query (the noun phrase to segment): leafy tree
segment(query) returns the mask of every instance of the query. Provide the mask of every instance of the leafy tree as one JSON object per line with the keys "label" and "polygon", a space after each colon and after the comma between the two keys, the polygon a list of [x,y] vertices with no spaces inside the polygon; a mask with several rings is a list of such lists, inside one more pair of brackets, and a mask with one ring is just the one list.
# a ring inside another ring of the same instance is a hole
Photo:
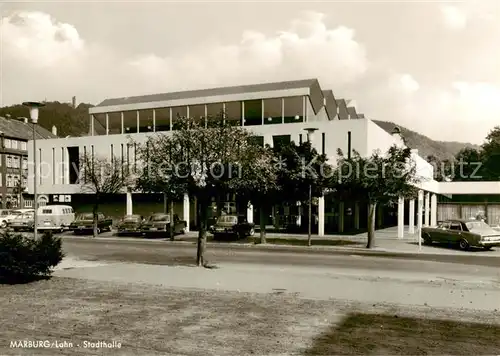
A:
{"label": "leafy tree", "polygon": [[80,157],[80,163],[79,182],[82,188],[82,192],[92,194],[93,200],[93,236],[96,237],[98,229],[97,225],[98,219],[98,209],[104,195],[111,194],[117,194],[122,193],[125,188],[130,187],[132,183],[130,179],[130,172],[127,166],[121,162],[120,158],[114,157],[110,160],[106,158],[86,153]]}
{"label": "leafy tree", "polygon": [[339,157],[337,167],[330,181],[330,187],[332,192],[337,198],[342,200],[351,199],[366,202],[369,206],[367,249],[374,247],[375,239],[376,208],[381,204],[393,204],[397,202],[399,197],[412,198],[416,196],[417,192],[415,185],[420,180],[416,175],[416,167],[411,158],[411,149],[392,146],[385,155],[375,152],[370,157],[362,157],[356,151],[350,159],[344,156],[341,150],[338,151]]}
{"label": "leafy tree", "polygon": [[244,160],[240,161],[240,174],[231,179],[226,182],[226,189],[237,194],[248,204],[249,202],[258,209],[260,216],[260,244],[266,243],[265,216],[265,207],[277,201],[277,197],[281,195],[281,191],[277,182],[280,166],[273,155],[273,151],[269,146],[263,147],[247,141],[241,151],[245,156]]}
{"label": "leafy tree", "polygon": [[483,168],[484,180],[490,180],[495,181],[500,180],[500,126],[495,126],[490,132],[487,136],[482,146],[482,156]]}
{"label": "leafy tree", "polygon": [[[279,190],[287,193],[278,195],[277,203],[285,203],[294,204],[299,200],[302,206],[307,206],[311,203],[310,198],[318,198],[324,195],[326,189],[329,187],[332,168],[328,163],[328,158],[323,154],[320,155],[310,142],[305,142],[298,145],[292,142],[290,144],[276,147],[275,152],[276,159],[280,166],[278,173],[278,182]],[[310,238],[307,244],[311,244]]]}
{"label": "leafy tree", "polygon": [[136,153],[140,162],[146,163],[136,172],[135,185],[136,189],[148,193],[163,193],[169,203],[170,225],[169,237],[173,242],[174,238],[174,202],[182,197],[187,190],[187,183],[178,177],[176,173],[175,165],[179,160],[179,155],[182,149],[175,144],[180,142],[174,140],[169,136],[165,134],[157,134],[148,138],[146,143],[138,146],[138,150]]}
{"label": "leafy tree", "polygon": [[460,150],[455,157],[456,159],[451,168],[451,173],[453,181],[468,181],[482,179],[485,172],[485,168],[483,165],[483,157],[482,152],[473,148],[466,147]]}
{"label": "leafy tree", "polygon": [[[250,172],[249,167],[253,167],[249,162],[256,159],[256,154],[250,139],[252,135],[242,127],[232,126],[223,113],[216,118],[209,118],[213,124],[209,128],[205,127],[205,121],[194,118],[179,118],[178,129],[169,134],[156,134],[164,137],[148,140],[149,150],[159,157],[158,161],[150,160],[150,166],[160,165],[163,160],[164,166],[169,166],[170,172],[164,172],[159,176],[151,176],[147,185],[161,187],[171,187],[177,193],[187,193],[192,197],[196,197],[198,207],[199,227],[197,254],[197,266],[205,266],[204,258],[208,220],[208,209],[211,204],[212,198],[216,197],[222,192],[240,191],[245,184],[245,174],[249,177],[247,182],[255,182],[255,174]],[[243,167],[248,172],[243,174]]]}

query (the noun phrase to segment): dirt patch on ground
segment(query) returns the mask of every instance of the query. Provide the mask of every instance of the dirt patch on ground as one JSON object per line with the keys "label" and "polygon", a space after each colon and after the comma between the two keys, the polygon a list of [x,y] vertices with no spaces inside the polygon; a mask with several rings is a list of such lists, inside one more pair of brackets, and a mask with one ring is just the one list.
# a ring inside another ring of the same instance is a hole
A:
{"label": "dirt patch on ground", "polygon": [[[358,349],[358,353],[390,353],[395,351],[384,340],[388,336],[392,346],[401,337],[401,345],[408,344],[413,326],[411,320],[397,325],[386,319],[375,320],[360,330],[346,329],[340,321],[349,313],[383,313],[395,317],[428,317],[469,321],[474,320],[489,323],[500,320],[499,313],[460,312],[455,310],[439,310],[422,307],[411,309],[385,305],[365,305],[338,300],[326,301],[305,300],[281,291],[266,295],[226,292],[182,291],[147,285],[110,283],[61,278],[24,285],[0,285],[0,314],[2,318],[2,332],[0,336],[0,355],[89,355],[102,354],[137,355],[266,355],[347,354],[352,353],[352,344],[363,334],[367,334],[367,341],[378,347]],[[443,342],[434,337],[434,352],[441,354],[485,354],[495,346],[499,348],[499,344],[477,344],[480,331],[463,326],[458,336],[469,335],[468,340],[485,348],[467,349],[463,343],[461,348],[446,349],[453,343],[453,333],[447,334]],[[45,340],[72,343],[74,348],[42,349],[10,348],[10,342],[17,340]],[[85,342],[121,343],[121,349],[83,348]],[[415,338],[428,338],[424,326],[435,332],[429,324],[422,324],[421,332],[414,334]],[[388,330],[386,336],[380,329],[380,323]],[[406,330],[406,334],[397,334],[399,328]],[[351,333],[354,341],[348,342]],[[402,348],[400,354],[407,353]]]}

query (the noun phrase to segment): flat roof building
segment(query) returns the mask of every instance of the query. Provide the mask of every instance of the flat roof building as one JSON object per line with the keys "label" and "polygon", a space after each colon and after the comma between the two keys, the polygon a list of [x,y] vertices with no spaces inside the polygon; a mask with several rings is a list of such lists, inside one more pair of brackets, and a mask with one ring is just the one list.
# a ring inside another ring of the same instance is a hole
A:
{"label": "flat roof building", "polygon": [[[388,133],[364,115],[359,113],[351,101],[336,97],[331,90],[323,90],[317,79],[308,79],[275,83],[269,83],[148,95],[111,99],[106,99],[98,105],[89,109],[90,130],[88,136],[46,139],[37,143],[37,159],[41,161],[38,184],[38,192],[51,202],[74,201],[74,197],[84,194],[78,180],[79,158],[83,153],[90,153],[102,157],[117,157],[130,164],[135,158],[135,146],[130,144],[131,140],[138,143],[145,142],[148,136],[159,132],[168,133],[176,130],[183,117],[198,117],[205,120],[206,127],[210,127],[211,121],[223,111],[227,119],[236,125],[245,127],[271,146],[280,142],[294,141],[299,143],[307,139],[305,128],[316,128],[312,145],[320,152],[335,160],[339,148],[346,152],[350,149],[366,157],[376,150],[384,152],[392,145],[405,145],[400,136]],[[333,220],[334,230],[343,231],[346,223],[343,218],[345,206],[331,208],[323,202],[318,205],[318,233],[323,234],[328,221]],[[414,156],[419,174],[426,178],[422,188],[428,191],[436,192],[432,166],[414,152]],[[182,216],[193,225],[196,221],[194,205],[189,203],[189,196],[182,203]],[[353,218],[350,224],[358,230],[367,213],[353,206],[349,208],[352,212]],[[28,182],[28,191],[33,192],[33,183],[31,178]],[[132,209],[130,202],[127,206],[127,213]],[[33,176],[32,165],[29,175]],[[32,161],[32,148],[29,152]],[[436,219],[434,210],[432,220]]]}

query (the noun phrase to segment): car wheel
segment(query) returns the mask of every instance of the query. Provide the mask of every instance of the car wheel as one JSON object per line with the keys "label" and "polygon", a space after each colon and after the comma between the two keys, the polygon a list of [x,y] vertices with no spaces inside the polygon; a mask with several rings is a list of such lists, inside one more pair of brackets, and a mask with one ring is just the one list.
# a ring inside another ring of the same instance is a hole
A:
{"label": "car wheel", "polygon": [[423,238],[425,246],[426,245],[430,245],[432,244],[432,240],[429,234],[428,233],[424,233],[426,234],[423,234],[422,238]]}
{"label": "car wheel", "polygon": [[461,241],[460,239],[459,246],[461,250],[467,250],[471,247],[470,246],[467,240],[466,239],[462,239]]}
{"label": "car wheel", "polygon": [[254,236],[255,232],[255,229],[252,227],[250,230],[248,235],[250,236]]}
{"label": "car wheel", "polygon": [[485,246],[484,249],[487,250],[491,250],[492,248],[492,246]]}
{"label": "car wheel", "polygon": [[2,221],[0,224],[1,229],[2,228],[6,228],[7,226],[7,225],[6,221]]}
{"label": "car wheel", "polygon": [[96,233],[97,231],[97,235],[99,235],[101,233],[101,229],[99,228],[97,228]]}

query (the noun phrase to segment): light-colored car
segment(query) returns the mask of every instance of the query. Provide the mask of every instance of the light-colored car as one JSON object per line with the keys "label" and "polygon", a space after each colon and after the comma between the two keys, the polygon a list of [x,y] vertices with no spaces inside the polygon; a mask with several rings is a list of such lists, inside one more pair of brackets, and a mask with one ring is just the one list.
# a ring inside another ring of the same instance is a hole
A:
{"label": "light-colored car", "polygon": [[46,205],[38,208],[37,215],[37,231],[50,231],[61,232],[69,229],[70,225],[75,219],[75,214],[72,207],[68,205]]}
{"label": "light-colored car", "polygon": [[12,220],[26,212],[34,212],[34,209],[14,209],[16,210],[11,210],[9,214],[1,217],[0,226],[4,228],[8,226],[12,221]]}
{"label": "light-colored car", "polygon": [[9,227],[13,230],[17,232],[18,231],[33,231],[34,229],[34,211],[30,211],[32,212],[28,212],[22,213],[23,214],[17,216],[9,223]]}
{"label": "light-colored car", "polygon": [[467,250],[471,247],[481,247],[488,250],[496,246],[500,246],[500,233],[483,221],[479,220],[461,220],[458,219],[454,220],[440,221],[437,227],[422,227],[421,236],[425,244],[432,244],[433,242],[453,244],[457,244],[462,250]]}

